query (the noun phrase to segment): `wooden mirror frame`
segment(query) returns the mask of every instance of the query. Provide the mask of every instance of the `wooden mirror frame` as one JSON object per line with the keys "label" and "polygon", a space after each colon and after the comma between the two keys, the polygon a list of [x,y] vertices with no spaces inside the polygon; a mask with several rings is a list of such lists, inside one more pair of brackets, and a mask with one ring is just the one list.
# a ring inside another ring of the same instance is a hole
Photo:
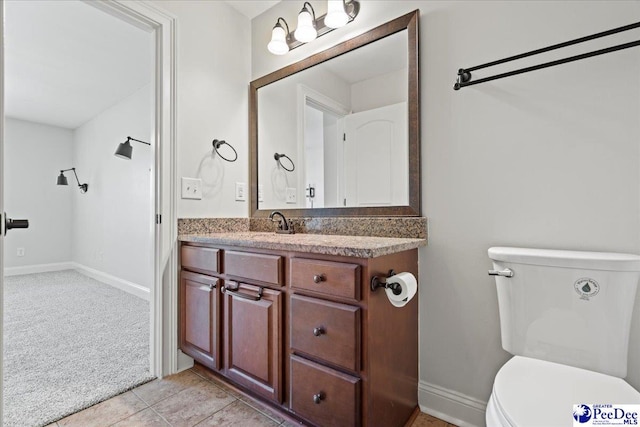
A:
{"label": "wooden mirror frame", "polygon": [[401,31],[408,30],[408,126],[409,204],[402,206],[368,207],[299,208],[293,209],[277,209],[289,217],[384,216],[421,216],[420,140],[419,43],[419,10],[415,10],[342,43],[252,81],[249,90],[249,131],[250,153],[250,217],[267,217],[273,209],[258,209],[258,105],[257,90],[262,87],[346,53]]}

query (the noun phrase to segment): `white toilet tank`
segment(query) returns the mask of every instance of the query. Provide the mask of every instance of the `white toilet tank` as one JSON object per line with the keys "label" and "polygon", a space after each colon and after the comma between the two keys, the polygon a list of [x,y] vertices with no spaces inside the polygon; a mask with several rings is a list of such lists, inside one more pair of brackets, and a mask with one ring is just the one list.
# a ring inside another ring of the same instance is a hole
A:
{"label": "white toilet tank", "polygon": [[640,274],[640,256],[627,254],[493,247],[488,250],[489,257],[493,260],[494,273],[509,274],[506,269],[513,271],[513,277],[496,276],[503,348],[510,353],[587,369],[622,378],[626,377],[629,334],[635,296]]}

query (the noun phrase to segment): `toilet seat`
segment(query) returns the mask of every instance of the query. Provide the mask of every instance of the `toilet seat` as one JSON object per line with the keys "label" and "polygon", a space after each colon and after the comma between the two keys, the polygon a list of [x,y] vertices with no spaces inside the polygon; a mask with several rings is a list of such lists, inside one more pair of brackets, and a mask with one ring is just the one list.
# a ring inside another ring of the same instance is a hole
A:
{"label": "toilet seat", "polygon": [[622,379],[595,372],[560,364],[519,356],[515,356],[500,369],[495,378],[493,390],[487,409],[487,427],[503,426],[508,427],[564,427],[573,423],[572,414],[574,404],[640,404],[640,393]]}

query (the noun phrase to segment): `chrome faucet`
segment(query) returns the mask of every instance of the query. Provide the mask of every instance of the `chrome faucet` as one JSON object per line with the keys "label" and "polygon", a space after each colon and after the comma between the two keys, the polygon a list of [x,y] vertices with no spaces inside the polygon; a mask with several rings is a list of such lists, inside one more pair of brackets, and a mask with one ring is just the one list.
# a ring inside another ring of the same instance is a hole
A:
{"label": "chrome faucet", "polygon": [[[274,211],[269,215],[269,219],[274,222],[278,222],[278,227],[275,233],[284,234],[293,234],[295,233],[294,229],[293,224],[290,220],[288,221],[282,213],[278,211]],[[281,219],[274,217],[279,216]]]}

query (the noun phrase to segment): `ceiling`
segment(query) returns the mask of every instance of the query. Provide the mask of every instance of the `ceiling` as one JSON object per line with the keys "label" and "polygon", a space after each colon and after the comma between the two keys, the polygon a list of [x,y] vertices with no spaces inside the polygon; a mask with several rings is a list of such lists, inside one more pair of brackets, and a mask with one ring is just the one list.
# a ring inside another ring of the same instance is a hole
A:
{"label": "ceiling", "polygon": [[151,33],[146,32],[81,1],[5,1],[5,116],[72,129],[76,128],[151,82],[152,72],[153,39]]}
{"label": "ceiling", "polygon": [[226,2],[248,18],[252,19],[275,5],[282,0],[227,0]]}

